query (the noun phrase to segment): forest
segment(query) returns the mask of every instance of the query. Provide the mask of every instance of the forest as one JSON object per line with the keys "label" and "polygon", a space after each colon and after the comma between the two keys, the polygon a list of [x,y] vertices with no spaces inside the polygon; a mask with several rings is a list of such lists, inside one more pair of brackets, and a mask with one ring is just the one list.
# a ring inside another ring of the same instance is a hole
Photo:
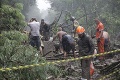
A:
{"label": "forest", "polygon": [[[26,42],[28,43],[28,35],[24,34],[23,31],[25,27],[29,21],[32,17],[36,17],[37,18],[39,22],[42,18],[41,14],[45,14],[44,13],[40,13],[40,11],[38,7],[37,8],[36,0],[0,0],[0,69],[2,68],[14,67],[28,65],[34,64],[45,63],[47,62],[46,58],[41,56],[37,50],[28,44],[26,44]],[[51,24],[51,38],[57,32],[56,30],[61,24],[65,31],[71,34],[73,27],[73,25],[71,21],[70,22],[70,17],[75,17],[78,22],[79,22],[80,26],[82,26],[86,29],[86,33],[90,34],[88,35],[93,35],[95,32],[96,25],[94,21],[94,19],[98,19],[104,24],[105,30],[109,33],[110,37],[111,45],[111,50],[119,49],[120,47],[120,0],[47,0],[51,5],[51,7],[47,16],[46,15],[46,20],[48,17],[48,21],[55,24]],[[55,77],[56,78],[67,75],[63,69],[58,67],[54,64],[46,64],[43,66],[39,66],[14,70],[6,71],[2,71],[0,70],[0,80],[47,80],[47,79],[50,75]],[[120,76],[118,79],[114,79],[115,80],[120,80]],[[106,79],[104,79],[104,80],[108,80]],[[113,79],[107,79],[111,80]],[[118,74],[120,73],[119,71]],[[65,79],[68,80],[70,79]]]}

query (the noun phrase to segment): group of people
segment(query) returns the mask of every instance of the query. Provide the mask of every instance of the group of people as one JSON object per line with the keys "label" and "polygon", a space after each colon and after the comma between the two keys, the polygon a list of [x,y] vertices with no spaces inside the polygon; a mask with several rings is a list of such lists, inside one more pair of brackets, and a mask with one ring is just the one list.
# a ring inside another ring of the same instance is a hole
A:
{"label": "group of people", "polygon": [[30,18],[32,19],[28,22],[28,26],[30,27],[26,27],[29,29],[27,30],[28,29],[24,30],[24,33],[27,33],[29,36],[30,41],[30,45],[37,48],[37,51],[38,49],[41,54],[42,56],[43,54],[43,49],[42,51],[43,45],[41,38],[41,35],[43,37],[44,41],[48,41],[49,39],[49,33],[50,29],[49,25],[44,22],[44,19],[41,19],[41,23],[36,20],[36,18]]}
{"label": "group of people", "polygon": [[[79,56],[86,56],[91,55],[95,53],[95,48],[94,44],[92,40],[93,37],[88,35],[88,34],[85,33],[85,28],[79,25],[79,23],[77,23],[77,22],[74,18],[73,22],[75,22],[74,25],[76,26],[74,31],[76,35],[77,34],[78,35],[78,39],[77,43],[79,48]],[[53,37],[53,42],[57,36],[59,39],[61,51],[64,53],[64,57],[65,59],[67,54],[65,53],[69,53],[71,49],[74,56],[75,57],[76,57],[75,48],[75,42],[73,37],[65,32],[64,30],[63,32],[61,27],[59,27],[58,30],[57,34]],[[105,51],[105,47],[107,46],[108,48],[108,42],[109,44],[110,40],[108,33],[105,31],[104,30],[104,25],[97,19],[95,19],[96,27],[96,35],[94,37],[96,38],[98,50],[98,53],[104,53]],[[93,58],[88,58],[90,59],[83,59],[81,60],[82,76],[81,80],[90,80],[91,73],[90,72],[90,67],[92,59]],[[105,57],[103,56],[99,56],[101,57],[98,57],[100,61],[103,61]]]}
{"label": "group of people", "polygon": [[[37,22],[36,18],[32,18],[28,24],[28,25],[30,28],[31,29],[30,33],[31,37],[30,38],[30,42],[31,46],[35,47],[40,51],[41,55],[43,55],[41,45],[40,34],[43,35],[49,35],[49,29],[48,25],[44,22],[44,19],[41,20],[41,24],[38,22]],[[79,25],[75,27],[75,32],[78,36],[78,40],[77,42],[79,49],[79,56],[86,56],[91,55],[93,54],[95,49],[94,44],[92,40],[92,37],[85,33],[85,28]],[[58,31],[54,37],[53,38],[52,42],[58,37],[60,45],[60,49],[61,53],[65,54],[64,55],[64,59],[65,57],[66,59],[67,53],[69,53],[71,50],[74,56],[75,57],[76,57],[75,48],[75,41],[73,37],[73,36],[70,35],[66,32],[62,30],[62,27],[60,27],[59,26]],[[105,51],[104,47],[105,45],[104,46],[105,42],[105,39],[103,35],[104,31],[104,25],[97,19],[95,19],[96,27],[96,35],[93,37],[96,37],[98,50],[99,53],[104,53]],[[82,80],[90,80],[90,66],[92,58],[88,58],[90,59],[83,59],[81,60],[82,72]],[[98,58],[101,59],[99,60],[103,60],[105,58],[102,56]],[[45,40],[48,40],[48,38],[45,38]],[[42,33],[45,32],[47,33]]]}

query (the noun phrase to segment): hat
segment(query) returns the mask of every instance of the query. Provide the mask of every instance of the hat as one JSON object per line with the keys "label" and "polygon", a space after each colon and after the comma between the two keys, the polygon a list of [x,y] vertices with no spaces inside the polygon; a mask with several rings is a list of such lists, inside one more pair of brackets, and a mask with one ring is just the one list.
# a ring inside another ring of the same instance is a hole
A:
{"label": "hat", "polygon": [[85,31],[84,27],[80,26],[79,25],[76,29],[76,33],[79,34],[81,34],[85,32]]}

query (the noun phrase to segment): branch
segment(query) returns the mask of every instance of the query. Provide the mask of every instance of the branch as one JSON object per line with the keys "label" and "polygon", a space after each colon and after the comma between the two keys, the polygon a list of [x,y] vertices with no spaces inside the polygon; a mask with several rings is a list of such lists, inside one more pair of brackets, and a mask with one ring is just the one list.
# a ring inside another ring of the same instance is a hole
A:
{"label": "branch", "polygon": [[[51,26],[55,24],[55,27],[57,25],[58,21],[59,21],[62,14],[63,10],[62,10],[58,19],[55,17],[54,21],[49,25]],[[57,20],[56,21],[56,19],[57,19]]]}
{"label": "branch", "polygon": [[63,10],[62,10],[58,19],[56,22],[55,26],[56,26],[60,19],[62,15]]}
{"label": "branch", "polygon": [[[93,12],[84,14],[84,15],[76,19],[77,20],[78,20],[86,16],[86,15],[90,15],[94,13],[95,13],[95,11]],[[61,24],[61,26],[65,24],[65,22]],[[69,19],[67,20],[65,21],[67,21],[71,20]],[[73,25],[71,24],[67,26]]]}

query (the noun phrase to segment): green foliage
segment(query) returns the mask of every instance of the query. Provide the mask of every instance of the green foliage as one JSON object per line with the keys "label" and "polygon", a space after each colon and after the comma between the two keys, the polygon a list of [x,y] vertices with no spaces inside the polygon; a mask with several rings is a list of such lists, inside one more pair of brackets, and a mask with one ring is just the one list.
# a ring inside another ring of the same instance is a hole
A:
{"label": "green foliage", "polygon": [[58,27],[58,26],[53,25],[52,30],[53,34],[55,35],[56,34],[58,30],[57,31]]}
{"label": "green foliage", "polygon": [[[26,26],[25,19],[25,17],[39,17],[39,10],[35,4],[35,1],[37,0],[2,0],[2,2],[0,2],[1,5],[2,3],[2,7],[0,4],[0,34],[1,32],[0,41],[0,68],[13,67],[13,66],[28,65],[33,64],[46,63],[46,62],[45,58],[41,57],[40,53],[34,48],[32,46],[28,45],[28,37],[27,35],[20,32],[19,31],[23,30],[24,26]],[[37,67],[25,69],[16,70],[5,72],[0,72],[0,80],[6,80],[4,79],[11,80],[46,80],[49,74],[50,75],[57,77],[60,73],[58,69],[58,68],[53,65],[46,65],[38,67]],[[35,11],[37,14],[38,15],[33,16],[33,15]],[[31,9],[33,13],[29,12]],[[30,8],[34,8],[34,12],[32,9]],[[27,41],[27,45],[26,43]],[[27,16],[24,16],[25,15]],[[14,31],[15,30],[17,31]]]}
{"label": "green foliage", "polygon": [[[24,42],[25,40],[26,42],[28,38],[27,35],[18,31],[7,31],[9,32],[4,31],[1,33],[0,46],[0,68],[13,67],[13,66],[15,67],[25,65],[37,64],[42,63],[46,63],[46,60],[42,57],[41,56],[37,50],[31,46],[27,44],[26,46]],[[9,80],[34,80],[38,79],[42,80],[46,80],[47,75],[51,75],[55,76],[55,77],[59,75],[59,71],[55,66],[51,65],[46,65],[42,66],[42,65],[39,67],[32,67],[27,69],[23,69],[10,71],[4,72],[0,72],[0,80],[8,79]],[[49,74],[47,73],[49,72]]]}
{"label": "green foliage", "polygon": [[49,65],[49,72],[47,72],[51,75],[55,75],[53,76],[57,78],[59,74],[60,75],[62,73],[59,68],[59,71],[57,67],[54,67],[54,65]]}
{"label": "green foliage", "polygon": [[[9,32],[3,31],[1,34],[2,35],[2,38],[1,39],[2,41],[5,41],[5,40],[13,40],[20,44],[21,42],[23,42],[28,39],[28,36],[27,35],[17,31],[9,31]],[[4,43],[4,42],[1,42],[1,43]],[[4,39],[6,39],[4,40]],[[19,36],[19,37],[18,37]],[[3,40],[2,39],[3,39]],[[2,46],[3,46],[3,45]]]}
{"label": "green foliage", "polygon": [[[62,11],[62,10],[66,12],[66,11],[71,13],[71,15],[76,17],[76,19],[80,19],[77,21],[79,22],[81,26],[85,27],[87,33],[90,33],[91,30],[95,30],[96,25],[94,21],[95,18],[98,18],[104,25],[106,30],[109,32],[110,36],[115,38],[117,33],[119,32],[120,26],[119,28],[120,22],[120,18],[119,20],[120,14],[120,0],[115,0],[117,1],[111,0],[48,0],[51,2],[52,8],[53,9],[57,11],[58,12]],[[72,24],[71,26],[68,27],[71,28],[72,28]],[[64,16],[65,18],[66,20],[66,15]],[[65,13],[62,15],[66,14],[68,13]],[[68,17],[67,18],[68,20]]]}
{"label": "green foliage", "polygon": [[23,16],[20,9],[22,9],[22,5],[20,4],[16,4],[16,8],[14,8],[11,6],[7,5],[3,5],[1,9],[0,7],[1,11],[0,14],[1,12],[1,17],[0,15],[1,19],[0,23],[1,22],[0,26],[2,32],[3,29],[4,30],[22,30],[24,27],[26,23],[25,24],[24,18],[25,20],[24,14]]}
{"label": "green foliage", "polygon": [[17,8],[20,10],[23,10],[23,4],[21,3],[16,3],[15,6]]}

